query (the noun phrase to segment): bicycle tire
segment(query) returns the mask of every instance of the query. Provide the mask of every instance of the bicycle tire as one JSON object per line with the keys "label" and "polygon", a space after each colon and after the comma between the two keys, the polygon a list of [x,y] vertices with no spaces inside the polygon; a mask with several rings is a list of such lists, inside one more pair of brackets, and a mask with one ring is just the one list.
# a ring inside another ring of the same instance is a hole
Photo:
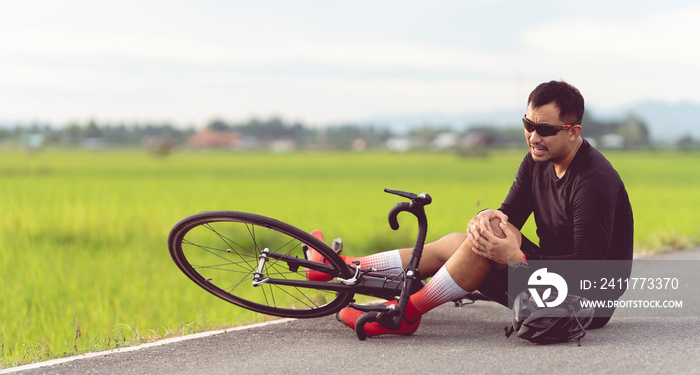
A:
{"label": "bicycle tire", "polygon": [[[171,256],[182,272],[199,286],[218,297],[233,304],[256,312],[280,317],[313,318],[332,314],[344,307],[352,300],[353,293],[321,290],[311,287],[287,286],[268,284],[253,287],[253,277],[258,267],[260,253],[265,248],[292,256],[304,258],[302,246],[306,244],[322,254],[330,264],[338,271],[339,277],[346,278],[351,277],[351,270],[331,248],[306,232],[283,222],[265,216],[235,211],[208,211],[187,216],[174,225],[169,234],[168,243]],[[305,269],[291,271],[284,261],[268,260],[265,267],[265,274],[278,278],[306,280]]]}

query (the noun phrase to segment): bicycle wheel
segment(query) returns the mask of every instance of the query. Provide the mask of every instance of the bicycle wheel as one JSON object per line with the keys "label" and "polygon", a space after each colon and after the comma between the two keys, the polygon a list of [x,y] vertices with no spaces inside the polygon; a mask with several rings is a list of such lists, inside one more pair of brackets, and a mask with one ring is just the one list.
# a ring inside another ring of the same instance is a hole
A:
{"label": "bicycle wheel", "polygon": [[[168,244],[171,256],[180,269],[198,285],[216,296],[241,307],[261,313],[283,317],[310,318],[328,315],[346,306],[353,297],[353,293],[319,290],[313,287],[313,283],[290,286],[266,283],[253,287],[253,279],[258,268],[260,255],[264,248],[276,253],[304,259],[303,247],[304,243],[322,253],[341,278],[351,277],[351,270],[336,253],[321,241],[301,230],[280,221],[254,214],[230,211],[212,211],[191,215],[179,221],[170,231]],[[285,261],[268,258],[263,270],[264,277],[289,280],[306,280],[305,268],[291,269]]]}

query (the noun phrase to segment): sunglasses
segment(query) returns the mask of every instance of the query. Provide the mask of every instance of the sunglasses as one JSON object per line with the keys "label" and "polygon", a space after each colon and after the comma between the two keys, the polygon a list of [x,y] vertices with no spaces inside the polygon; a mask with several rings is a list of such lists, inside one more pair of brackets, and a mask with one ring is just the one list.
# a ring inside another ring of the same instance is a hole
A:
{"label": "sunglasses", "polygon": [[552,136],[558,133],[559,131],[568,129],[573,126],[582,123],[579,121],[569,125],[556,126],[545,124],[541,124],[535,123],[531,121],[524,116],[522,120],[525,128],[528,132],[536,131],[540,136],[545,137]]}

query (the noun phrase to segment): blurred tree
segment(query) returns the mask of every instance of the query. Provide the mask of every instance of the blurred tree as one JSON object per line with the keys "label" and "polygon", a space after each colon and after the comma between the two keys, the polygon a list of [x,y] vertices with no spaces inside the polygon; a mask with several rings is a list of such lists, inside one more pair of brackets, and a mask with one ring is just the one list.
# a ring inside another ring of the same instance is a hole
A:
{"label": "blurred tree", "polygon": [[217,119],[209,123],[206,127],[207,129],[215,131],[226,131],[230,130],[230,126],[225,122],[223,120]]}
{"label": "blurred tree", "polygon": [[617,132],[616,133],[624,137],[626,148],[639,149],[648,146],[649,142],[649,132],[646,123],[640,118],[630,114],[617,128]]}
{"label": "blurred tree", "polygon": [[100,138],[102,134],[102,132],[94,120],[91,120],[88,125],[84,132],[84,137],[87,138]]}

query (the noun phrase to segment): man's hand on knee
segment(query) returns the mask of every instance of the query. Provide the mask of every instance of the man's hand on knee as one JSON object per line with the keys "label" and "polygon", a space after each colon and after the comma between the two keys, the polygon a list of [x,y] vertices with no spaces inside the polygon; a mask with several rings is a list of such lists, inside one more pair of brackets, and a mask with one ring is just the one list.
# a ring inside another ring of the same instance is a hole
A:
{"label": "man's hand on knee", "polygon": [[[471,219],[468,225],[467,233],[476,231],[480,226],[482,221],[486,223],[491,223],[491,226],[486,228],[493,234],[497,234],[493,229],[494,227],[500,229],[498,223],[502,223],[507,225],[508,221],[508,216],[503,213],[502,211],[490,209],[488,209],[480,212],[475,216]],[[494,226],[494,220],[498,220],[497,221]],[[500,236],[498,237],[505,238],[503,234],[503,237]],[[502,234],[502,231],[499,232]]]}
{"label": "man's hand on knee", "polygon": [[507,238],[505,234],[501,228],[500,223],[501,225],[501,220],[498,218],[494,218],[489,221],[490,226],[488,226],[493,234],[497,237],[503,239]]}
{"label": "man's hand on knee", "polygon": [[468,237],[473,243],[472,251],[476,254],[489,259],[499,264],[503,265],[507,264],[511,261],[521,259],[523,255],[520,249],[520,240],[519,231],[515,230],[507,223],[502,222],[500,217],[495,216],[488,220],[478,219],[473,226],[470,221],[470,227],[468,231]]}

